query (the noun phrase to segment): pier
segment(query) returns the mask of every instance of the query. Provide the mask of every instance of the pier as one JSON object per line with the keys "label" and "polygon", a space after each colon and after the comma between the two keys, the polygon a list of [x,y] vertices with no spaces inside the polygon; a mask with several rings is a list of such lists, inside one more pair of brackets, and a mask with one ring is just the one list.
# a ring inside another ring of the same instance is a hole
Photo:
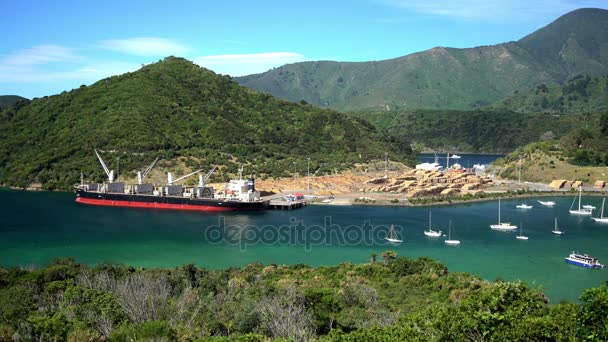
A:
{"label": "pier", "polygon": [[280,199],[272,199],[269,204],[268,209],[275,210],[291,210],[296,209],[303,208],[307,206],[307,202],[305,200],[287,201]]}

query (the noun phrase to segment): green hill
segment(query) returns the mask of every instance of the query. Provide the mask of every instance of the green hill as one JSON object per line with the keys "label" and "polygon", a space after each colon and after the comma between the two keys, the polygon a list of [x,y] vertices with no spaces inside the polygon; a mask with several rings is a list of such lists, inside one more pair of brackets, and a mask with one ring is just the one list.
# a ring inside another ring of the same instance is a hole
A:
{"label": "green hill", "polygon": [[4,107],[11,106],[15,104],[20,101],[28,101],[28,99],[15,95],[0,95],[0,110]]}
{"label": "green hill", "polygon": [[518,168],[521,157],[523,162],[522,175],[526,180],[544,182],[549,182],[554,179],[582,180],[586,185],[597,180],[607,181],[608,167],[608,111],[592,119],[584,120],[585,126],[574,126],[559,139],[531,143],[518,149],[494,163],[500,176],[507,178],[516,178],[518,174]]}
{"label": "green hill", "polygon": [[385,129],[392,135],[398,137],[404,137],[416,144],[423,150],[498,153],[510,152],[521,146],[540,140],[561,137],[576,127],[582,127],[597,121],[599,114],[579,114],[565,115],[545,113],[521,113],[497,110],[478,110],[468,111],[446,110],[406,110],[402,111],[355,112],[351,114],[368,120],[380,129]]}
{"label": "green hill", "polygon": [[555,84],[551,85],[541,84],[531,90],[518,92],[514,95],[489,106],[488,109],[509,110],[523,113],[528,112],[565,113],[599,112],[608,110],[608,76],[596,77],[591,77],[587,75],[580,75],[571,79],[560,85]]}
{"label": "green hill", "polygon": [[348,111],[369,110],[394,110],[418,108],[437,109],[471,109],[499,101],[519,90],[529,89],[540,84],[556,84],[582,73],[593,75],[604,75],[608,73],[608,56],[605,52],[608,45],[608,11],[600,9],[580,9],[564,15],[549,25],[516,42],[462,49],[440,47],[394,59],[370,62],[341,62],[321,61],[290,64],[263,73],[236,78],[242,85],[295,102],[303,100],[319,106]]}
{"label": "green hill", "polygon": [[239,163],[250,164],[245,172],[261,175],[281,176],[293,170],[292,163],[297,161],[301,171],[309,156],[314,169],[320,165],[329,170],[384,157],[384,152],[388,151],[392,159],[406,162],[413,157],[407,143],[398,144],[366,122],[340,113],[276,99],[269,95],[255,92],[239,85],[226,76],[220,76],[183,59],[170,57],[162,61],[142,68],[138,71],[108,78],[94,84],[57,95],[34,100],[30,103],[0,111],[0,131],[11,133],[0,135],[0,183],[13,186],[24,186],[37,181],[48,189],[66,189],[79,180],[81,170],[88,179],[103,179],[104,175],[93,153],[93,149],[101,149],[106,160],[112,161],[120,156],[120,169],[132,173],[158,156],[165,159],[165,167],[183,173],[194,168],[206,168],[213,164],[226,165],[217,175],[225,178],[225,172],[236,172]]}

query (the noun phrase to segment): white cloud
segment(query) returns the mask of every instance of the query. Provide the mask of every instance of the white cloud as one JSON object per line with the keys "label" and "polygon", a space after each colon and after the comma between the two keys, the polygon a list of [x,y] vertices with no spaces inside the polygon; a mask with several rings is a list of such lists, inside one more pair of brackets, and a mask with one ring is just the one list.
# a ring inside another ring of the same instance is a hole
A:
{"label": "white cloud", "polygon": [[480,20],[513,21],[526,21],[535,19],[539,16],[550,17],[556,17],[575,9],[585,7],[595,7],[606,8],[606,0],[493,0],[495,1],[486,0],[377,0],[381,3],[394,7],[412,11],[418,13],[430,15],[451,17],[459,19]]}
{"label": "white cloud", "polygon": [[8,55],[0,56],[0,65],[19,66],[27,66],[57,62],[65,62],[74,61],[80,59],[78,55],[74,53],[73,49],[57,45],[40,45],[30,48],[19,50]]}
{"label": "white cloud", "polygon": [[99,42],[98,47],[127,54],[142,56],[165,56],[174,55],[179,56],[183,55],[188,51],[187,47],[169,39],[153,37],[135,37],[137,38],[120,39],[106,40]]}
{"label": "white cloud", "polygon": [[285,64],[306,61],[305,56],[301,54],[292,52],[270,52],[268,53],[240,54],[212,55],[213,56],[202,56],[194,58],[193,62],[201,66],[222,74],[228,74],[232,76],[239,76],[263,72],[268,70]]}
{"label": "white cloud", "polygon": [[41,83],[59,83],[69,81],[80,84],[88,84],[103,78],[136,70],[141,66],[132,63],[112,62],[99,62],[94,65],[75,66],[61,70],[50,70],[28,67],[20,67],[0,65],[0,83],[16,84]]}

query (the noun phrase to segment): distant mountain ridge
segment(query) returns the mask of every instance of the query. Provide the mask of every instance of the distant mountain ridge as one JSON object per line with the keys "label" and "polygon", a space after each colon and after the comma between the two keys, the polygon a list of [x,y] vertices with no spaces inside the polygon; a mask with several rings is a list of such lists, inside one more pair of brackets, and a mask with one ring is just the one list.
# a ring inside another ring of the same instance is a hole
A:
{"label": "distant mountain ridge", "polygon": [[319,106],[348,111],[371,110],[395,110],[417,108],[440,109],[472,109],[493,103],[513,94],[515,91],[530,88],[542,83],[552,84],[562,82],[579,74],[601,75],[608,74],[608,11],[600,9],[579,9],[564,15],[545,27],[519,40],[496,45],[462,49],[439,47],[393,59],[369,62],[338,62],[326,61],[304,62],[286,65],[263,73],[235,78],[241,85],[295,102],[302,100]]}
{"label": "distant mountain ridge", "polygon": [[27,101],[29,100],[25,98],[20,96],[14,95],[0,95],[0,109],[4,108],[5,107],[13,105],[20,101]]}
{"label": "distant mountain ridge", "polygon": [[143,67],[137,71],[105,79],[58,95],[46,97],[0,111],[0,132],[11,132],[0,136],[0,184],[23,187],[37,181],[46,189],[68,189],[79,180],[81,170],[87,179],[101,181],[105,176],[93,153],[93,149],[103,150],[102,156],[114,166],[120,157],[120,171],[127,177],[156,157],[163,159],[157,168],[183,174],[194,169],[209,169],[213,165],[224,165],[216,174],[220,180],[229,172],[234,174],[241,163],[246,165],[246,172],[262,176],[291,176],[297,162],[297,170],[306,170],[306,157],[311,159],[311,171],[328,172],[371,160],[381,160],[387,151],[391,160],[404,161],[415,159],[407,143],[398,143],[366,122],[334,111],[289,102],[243,88],[228,77],[219,75],[181,58],[169,57],[160,62]]}

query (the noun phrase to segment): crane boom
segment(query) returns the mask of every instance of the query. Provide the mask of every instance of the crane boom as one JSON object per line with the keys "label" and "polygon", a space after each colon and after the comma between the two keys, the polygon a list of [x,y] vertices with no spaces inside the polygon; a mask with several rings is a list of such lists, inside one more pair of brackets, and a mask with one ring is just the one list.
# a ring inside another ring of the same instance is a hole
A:
{"label": "crane boom", "polygon": [[206,183],[213,173],[217,168],[217,166],[214,166],[204,177],[201,175],[199,175],[199,187],[204,187]]}
{"label": "crane boom", "polygon": [[171,184],[179,181],[186,178],[198,173],[204,170],[205,169],[200,169],[198,170],[193,172],[189,174],[183,176],[174,180],[173,181],[170,176],[169,180],[169,184],[171,185]]}
{"label": "crane boom", "polygon": [[146,177],[151,171],[152,169],[155,165],[159,159],[158,156],[148,167],[143,173],[142,175],[142,179]]}
{"label": "crane boom", "polygon": [[94,151],[100,162],[104,170],[108,177],[110,182],[113,182],[114,178],[113,171],[114,170],[110,171],[101,157],[97,151],[98,150],[94,150]]}
{"label": "crane boom", "polygon": [[203,177],[205,178],[203,178],[206,183],[207,181],[211,176],[217,168],[219,166],[215,166]]}

